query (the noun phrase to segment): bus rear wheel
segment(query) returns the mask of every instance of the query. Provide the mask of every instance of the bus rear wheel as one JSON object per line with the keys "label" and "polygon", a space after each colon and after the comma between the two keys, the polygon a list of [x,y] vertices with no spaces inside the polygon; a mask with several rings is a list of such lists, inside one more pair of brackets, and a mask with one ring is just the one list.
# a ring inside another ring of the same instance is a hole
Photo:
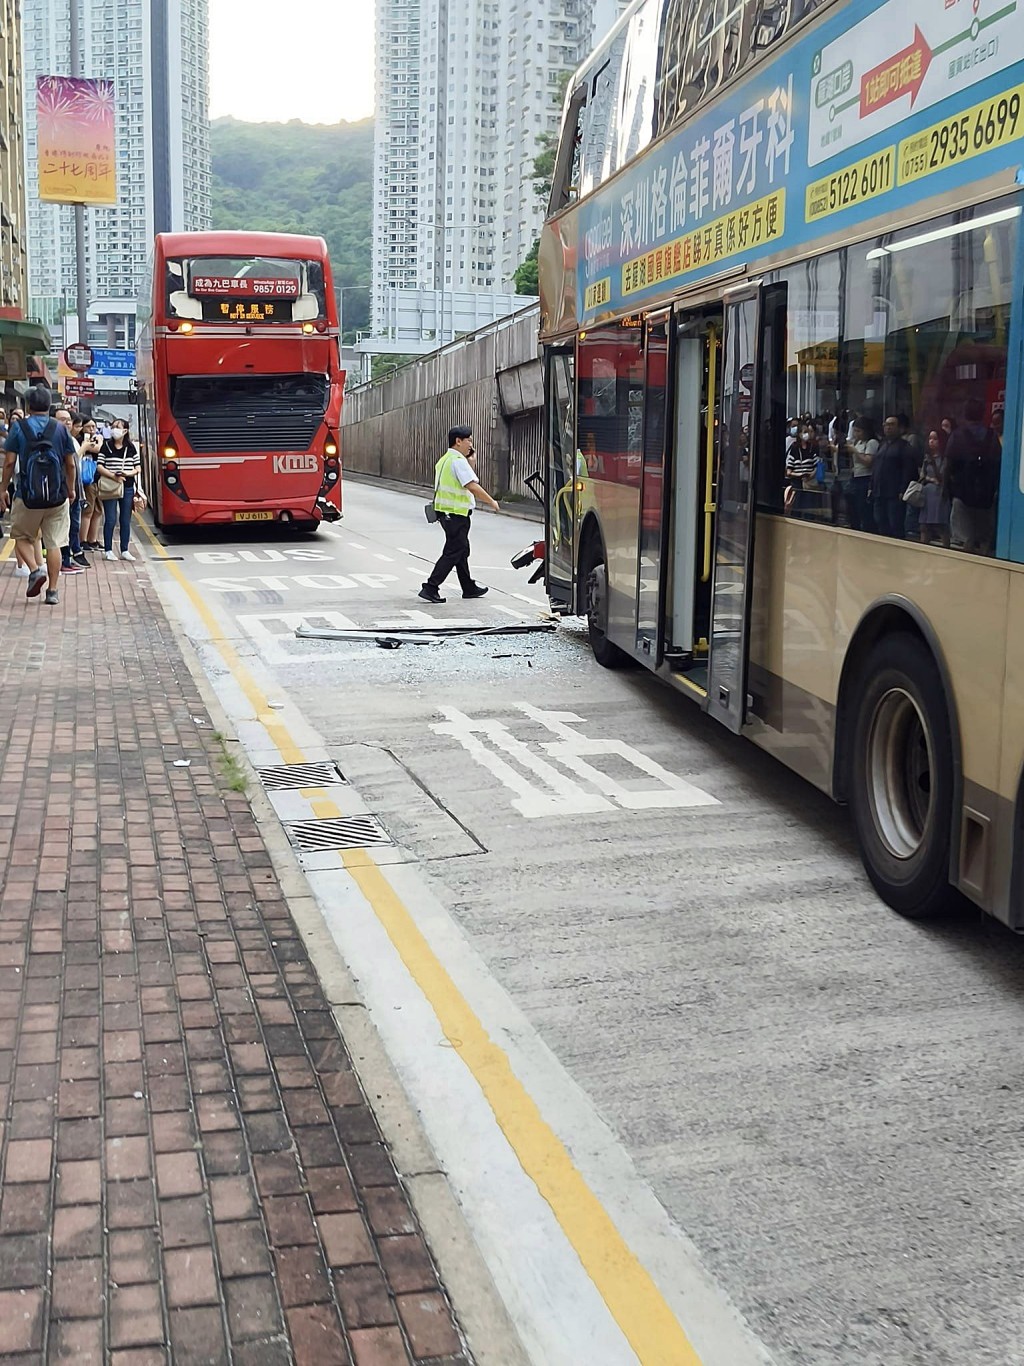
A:
{"label": "bus rear wheel", "polygon": [[896,633],[876,642],[854,684],[856,699],[852,720],[850,805],[864,867],[878,894],[895,910],[911,919],[927,919],[943,912],[953,899],[949,871],[954,781],[951,728],[945,695],[933,658],[921,639],[908,633]]}
{"label": "bus rear wheel", "polygon": [[583,577],[589,642],[596,661],[603,667],[611,669],[622,668],[628,661],[626,655],[607,639],[608,609],[608,594],[607,571],[603,548],[600,542],[593,541],[583,567]]}

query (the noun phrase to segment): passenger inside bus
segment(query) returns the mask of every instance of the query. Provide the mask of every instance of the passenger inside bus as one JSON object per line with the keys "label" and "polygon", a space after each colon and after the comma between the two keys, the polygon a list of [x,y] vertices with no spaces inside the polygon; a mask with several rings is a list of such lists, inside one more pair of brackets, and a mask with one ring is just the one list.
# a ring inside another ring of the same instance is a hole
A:
{"label": "passenger inside bus", "polygon": [[778,272],[786,294],[786,374],[772,400],[800,416],[787,419],[782,449],[767,453],[777,492],[766,500],[764,476],[759,482],[762,508],[770,501],[789,516],[986,556],[995,553],[1010,318],[1012,269],[1020,216],[1010,211],[993,223],[942,222],[928,231],[848,248]]}

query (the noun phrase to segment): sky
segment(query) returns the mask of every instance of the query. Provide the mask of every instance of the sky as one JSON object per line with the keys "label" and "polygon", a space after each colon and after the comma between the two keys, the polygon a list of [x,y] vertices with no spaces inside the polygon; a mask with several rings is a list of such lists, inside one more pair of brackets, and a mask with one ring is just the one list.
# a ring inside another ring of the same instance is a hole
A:
{"label": "sky", "polygon": [[247,121],[285,121],[296,118],[313,124],[365,118],[373,114],[374,10],[372,0],[312,0],[289,6],[277,0],[210,0],[210,116],[230,115]]}

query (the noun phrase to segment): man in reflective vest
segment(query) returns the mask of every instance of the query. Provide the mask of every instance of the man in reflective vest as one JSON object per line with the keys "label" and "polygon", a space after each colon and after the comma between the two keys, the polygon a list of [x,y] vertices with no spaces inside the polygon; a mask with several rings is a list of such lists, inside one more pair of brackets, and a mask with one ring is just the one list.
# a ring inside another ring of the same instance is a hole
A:
{"label": "man in reflective vest", "polygon": [[417,596],[429,602],[441,603],[446,600],[439,594],[439,588],[453,569],[457,574],[463,598],[478,598],[487,593],[487,587],[476,584],[469,571],[469,536],[471,515],[478,499],[494,511],[499,511],[499,505],[479,483],[471,462],[474,455],[471,427],[458,426],[451,429],[448,436],[448,448],[438,461],[435,468],[434,506],[445,535],[445,546],[427,581],[422,586]]}

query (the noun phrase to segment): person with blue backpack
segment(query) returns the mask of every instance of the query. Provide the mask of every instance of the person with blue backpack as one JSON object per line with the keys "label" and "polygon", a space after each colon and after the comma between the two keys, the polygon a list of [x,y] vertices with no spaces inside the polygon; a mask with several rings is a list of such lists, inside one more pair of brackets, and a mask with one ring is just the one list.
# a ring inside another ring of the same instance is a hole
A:
{"label": "person with blue backpack", "polygon": [[37,385],[28,392],[28,416],[13,423],[7,437],[1,488],[9,487],[17,463],[18,475],[12,503],[10,535],[15,542],[31,547],[41,535],[46,557],[46,569],[37,566],[30,572],[26,593],[29,598],[37,597],[46,585],[45,604],[58,605],[57,589],[62,565],[61,548],[70,541],[70,496],[76,495],[77,473],[74,446],[67,428],[50,416],[51,394],[45,386]]}

